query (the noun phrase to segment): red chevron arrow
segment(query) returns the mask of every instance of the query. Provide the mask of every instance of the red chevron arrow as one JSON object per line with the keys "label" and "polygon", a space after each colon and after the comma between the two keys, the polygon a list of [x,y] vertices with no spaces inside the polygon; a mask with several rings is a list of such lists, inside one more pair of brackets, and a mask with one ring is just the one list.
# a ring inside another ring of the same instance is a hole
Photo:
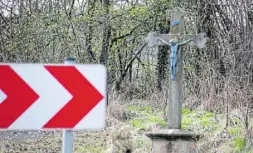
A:
{"label": "red chevron arrow", "polygon": [[103,98],[103,97],[83,75],[73,66],[45,66],[45,67],[63,86],[71,93],[73,97],[55,116],[45,124],[43,128],[52,128],[56,127],[63,128],[72,128],[96,106]]}
{"label": "red chevron arrow", "polygon": [[19,76],[15,73],[10,66],[4,65],[0,67],[0,73],[1,71],[0,80],[0,88],[7,96],[7,97],[0,105],[0,128],[8,128],[14,121],[34,103],[39,97]]}

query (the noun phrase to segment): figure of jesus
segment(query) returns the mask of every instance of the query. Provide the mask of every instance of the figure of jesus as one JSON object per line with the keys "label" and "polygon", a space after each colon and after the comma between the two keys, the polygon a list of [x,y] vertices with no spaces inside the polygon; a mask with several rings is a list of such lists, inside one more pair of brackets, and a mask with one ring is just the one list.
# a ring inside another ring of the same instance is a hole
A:
{"label": "figure of jesus", "polygon": [[[171,80],[175,80],[176,78],[176,72],[177,58],[178,50],[179,50],[181,46],[188,44],[189,42],[193,42],[193,44],[197,46],[199,48],[203,48],[208,39],[205,33],[201,33],[196,37],[194,37],[185,41],[181,42],[177,42],[177,40],[175,39],[170,39],[170,41],[168,42],[162,39],[162,37],[153,36],[156,34],[152,33],[149,33],[147,40],[149,40],[149,45],[153,46],[155,44],[160,44],[157,42],[162,42],[164,44],[169,45],[171,49],[170,60],[170,64]],[[154,41],[155,39],[157,43],[154,43]]]}
{"label": "figure of jesus", "polygon": [[175,39],[171,39],[169,44],[171,48],[170,61],[170,68],[171,76],[171,80],[175,80],[176,78],[176,72],[177,58],[177,54],[180,47],[192,41],[192,39],[187,40],[180,43],[178,43]]}

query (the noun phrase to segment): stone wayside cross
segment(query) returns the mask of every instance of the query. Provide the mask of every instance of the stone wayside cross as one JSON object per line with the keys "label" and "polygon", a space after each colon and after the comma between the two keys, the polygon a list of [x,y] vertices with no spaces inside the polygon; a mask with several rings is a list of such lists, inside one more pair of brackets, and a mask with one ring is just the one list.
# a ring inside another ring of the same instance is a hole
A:
{"label": "stone wayside cross", "polygon": [[177,8],[172,12],[171,17],[170,34],[157,34],[151,31],[146,38],[147,45],[150,47],[153,47],[161,45],[169,45],[171,49],[170,50],[170,77],[169,100],[168,105],[169,109],[168,114],[168,129],[181,129],[182,99],[182,78],[183,50],[183,46],[188,45],[196,46],[200,48],[204,48],[206,41],[207,43],[207,38],[205,34],[201,33],[197,35],[188,35],[184,36],[182,35],[184,27],[184,13],[181,9]]}

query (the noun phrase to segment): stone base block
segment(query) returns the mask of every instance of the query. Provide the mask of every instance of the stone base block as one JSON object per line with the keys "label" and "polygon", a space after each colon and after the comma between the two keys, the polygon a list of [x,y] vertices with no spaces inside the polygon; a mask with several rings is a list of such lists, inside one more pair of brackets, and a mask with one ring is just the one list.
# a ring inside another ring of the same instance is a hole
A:
{"label": "stone base block", "polygon": [[152,153],[196,153],[198,152],[197,145],[197,140],[202,136],[193,132],[183,131],[179,129],[166,129],[158,131],[146,133],[146,136],[150,138],[152,141]]}

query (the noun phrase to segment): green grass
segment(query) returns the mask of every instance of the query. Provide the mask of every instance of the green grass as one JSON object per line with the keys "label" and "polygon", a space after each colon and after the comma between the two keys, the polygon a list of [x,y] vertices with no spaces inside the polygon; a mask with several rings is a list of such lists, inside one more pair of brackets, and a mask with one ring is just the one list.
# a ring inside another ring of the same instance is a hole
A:
{"label": "green grass", "polygon": [[229,134],[236,136],[241,135],[243,132],[243,128],[240,126],[237,126],[233,127],[229,127],[227,131],[228,131]]}
{"label": "green grass", "polygon": [[[167,120],[166,122],[162,117],[163,112],[155,110],[152,107],[148,106],[137,106],[133,105],[128,107],[128,110],[132,112],[132,114],[137,114],[138,117],[136,118],[131,119],[129,122],[133,127],[137,128],[141,131],[146,130],[149,126],[151,124],[157,124],[164,128],[166,128],[167,124]],[[210,132],[214,131],[217,127],[217,125],[214,119],[215,119],[215,114],[214,114],[210,112],[196,111],[192,111],[186,108],[182,108],[182,129],[194,130],[199,128],[201,129],[205,129],[205,131],[209,131]]]}
{"label": "green grass", "polygon": [[156,112],[152,107],[148,106],[137,106],[133,105],[128,107],[128,110],[132,112],[132,114],[137,114],[138,118],[134,118],[129,121],[130,124],[134,127],[141,131],[146,130],[149,126],[153,124],[157,124],[161,126],[162,127],[166,127],[167,124],[161,116],[162,112],[161,111]]}
{"label": "green grass", "polygon": [[182,129],[187,129],[195,131],[197,131],[200,129],[205,130],[203,131],[208,132],[212,133],[216,128],[217,130],[217,125],[215,121],[215,114],[210,112],[198,111],[193,110],[193,111],[190,110],[186,108],[183,108],[182,111]]}
{"label": "green grass", "polygon": [[78,146],[75,152],[78,153],[85,153],[83,152],[88,153],[102,153],[103,151],[103,149],[102,148],[94,147],[91,146],[87,148],[79,146]]}
{"label": "green grass", "polygon": [[130,124],[134,127],[139,129],[140,130],[145,130],[146,126],[145,120],[141,119],[132,119],[134,120],[130,120]]}
{"label": "green grass", "polygon": [[246,144],[246,139],[241,137],[236,137],[232,142],[234,146],[236,152],[240,152],[244,147]]}

